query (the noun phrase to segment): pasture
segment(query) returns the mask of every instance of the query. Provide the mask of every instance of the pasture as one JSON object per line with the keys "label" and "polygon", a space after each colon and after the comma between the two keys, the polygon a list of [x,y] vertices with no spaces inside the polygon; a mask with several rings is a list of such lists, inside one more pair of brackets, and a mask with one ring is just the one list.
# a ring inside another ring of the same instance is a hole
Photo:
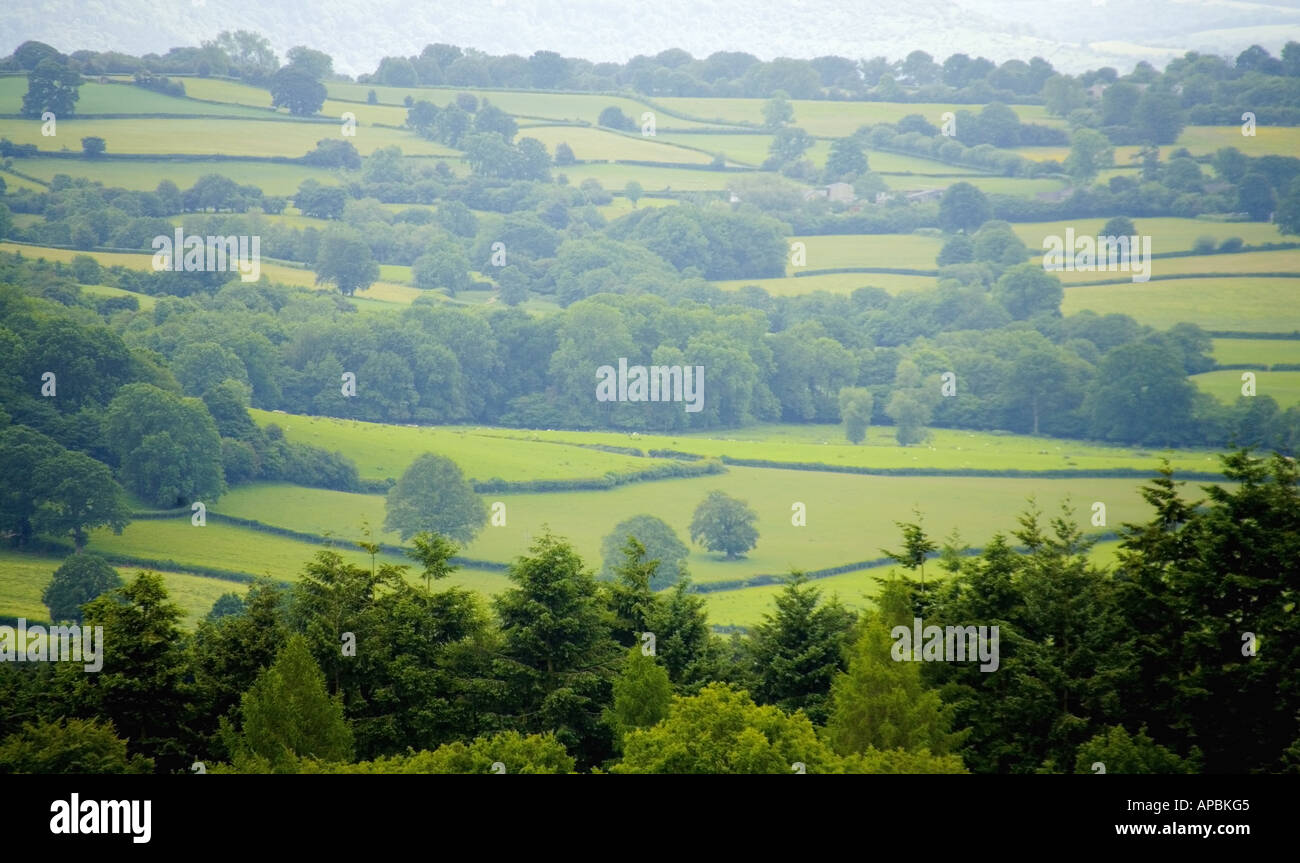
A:
{"label": "pasture", "polygon": [[1141,283],[1125,283],[1067,288],[1062,305],[1062,313],[1068,315],[1087,308],[1100,314],[1116,312],[1129,315],[1139,322],[1162,330],[1181,322],[1194,323],[1210,331],[1270,332],[1288,332],[1300,330],[1300,317],[1281,311],[1296,308],[1300,298],[1300,278],[1270,277],[1238,278],[1226,277],[1204,278],[1191,277]]}
{"label": "pasture", "polygon": [[100,181],[106,186],[152,192],[163,179],[170,180],[183,190],[191,186],[202,176],[213,173],[229,177],[238,183],[255,185],[268,195],[292,196],[305,179],[315,179],[325,185],[339,185],[347,175],[341,172],[304,165],[253,161],[141,159],[123,160],[90,160],[79,158],[40,157],[21,160],[21,171],[49,183],[58,173]]}
{"label": "pasture", "polygon": [[[43,138],[39,122],[16,123],[5,135],[18,144],[34,144],[43,150],[80,151],[82,136],[98,136],[105,139],[108,154],[180,155],[242,157],[299,157],[312,150],[320,140],[339,137],[340,127],[337,123],[290,119],[286,117],[264,120],[240,118],[71,118],[59,121],[57,138]],[[412,155],[439,156],[454,155],[454,151],[407,131],[380,127],[365,127],[349,140],[363,156],[381,148],[395,146]]]}
{"label": "pasture", "polygon": [[[226,117],[263,117],[273,114],[268,108],[256,108],[246,104],[212,104],[163,94],[125,83],[128,79],[116,79],[118,83],[103,84],[89,79],[79,89],[80,96],[75,107],[75,115],[138,114],[200,115]],[[28,86],[26,76],[0,76],[0,113],[18,114]],[[11,124],[31,124],[39,128],[40,120],[18,120],[10,119],[6,121],[6,136],[10,137]],[[191,79],[185,79],[187,96],[198,95],[191,90]],[[270,98],[268,91],[261,91],[265,97],[262,104],[269,106]]]}
{"label": "pasture", "polygon": [[1258,363],[1270,365],[1282,363],[1291,364],[1300,364],[1300,340],[1254,339],[1213,339],[1213,357],[1218,363],[1226,365],[1249,363]]}
{"label": "pasture", "polygon": [[[1256,396],[1271,396],[1282,410],[1294,405],[1300,405],[1300,371],[1250,371],[1255,377]],[[1191,381],[1200,389],[1211,394],[1224,403],[1234,403],[1242,396],[1243,376],[1246,372],[1239,370],[1217,370],[1189,377]]]}
{"label": "pasture", "polygon": [[[1152,253],[1192,250],[1198,237],[1211,237],[1218,243],[1235,236],[1251,246],[1288,241],[1274,224],[1262,222],[1232,222],[1185,218],[1134,218],[1134,226],[1140,236],[1152,236]],[[1034,254],[1042,253],[1044,237],[1052,236],[1064,238],[1067,229],[1073,229],[1076,237],[1099,235],[1107,220],[1102,218],[1063,221],[1015,223],[1011,228]],[[1202,271],[1218,270],[1219,256],[1198,256],[1195,260],[1200,261]],[[1289,267],[1300,270],[1300,250],[1290,252]],[[1165,267],[1168,261],[1158,261],[1152,267]]]}
{"label": "pasture", "polygon": [[[744,559],[730,560],[692,544],[688,565],[692,579],[698,582],[734,581],[762,574],[784,574],[792,568],[815,569],[881,557],[880,549],[898,544],[896,521],[912,520],[914,507],[922,511],[928,533],[941,538],[959,525],[963,535],[981,543],[994,533],[1016,528],[1015,518],[1033,496],[1043,510],[1054,514],[1064,500],[1072,500],[1080,525],[1088,529],[1089,508],[1094,501],[1105,502],[1110,525],[1143,518],[1146,509],[1133,479],[1033,479],[921,477],[889,477],[732,467],[725,475],[631,484],[608,490],[485,496],[506,504],[506,526],[484,528],[463,552],[469,558],[507,562],[526,552],[532,540],[547,529],[571,541],[590,567],[599,569],[601,541],[620,521],[640,513],[652,513],[669,523],[684,542],[689,540],[689,524],[695,507],[711,489],[719,488],[744,501],[757,513],[758,544]],[[306,532],[325,532],[344,541],[359,538],[360,520],[366,517],[374,530],[382,523],[383,497],[375,495],[360,496],[322,490],[273,485],[258,487],[255,493],[229,495],[213,505],[211,510]],[[807,506],[807,526],[791,525],[791,506],[797,501]],[[164,538],[158,550],[142,556],[161,556],[173,546]],[[167,531],[195,531],[184,520]]]}
{"label": "pasture", "polygon": [[[41,594],[54,572],[64,562],[62,557],[0,549],[0,615],[25,617],[29,622],[48,622],[48,610],[41,601]],[[181,624],[185,629],[192,629],[211,609],[214,602],[224,593],[233,592],[243,595],[247,586],[235,582],[176,572],[161,572],[171,599],[186,612]],[[115,566],[124,583],[135,577],[142,567]]]}
{"label": "pasture", "polygon": [[397,426],[329,418],[308,417],[252,410],[253,419],[260,425],[279,424],[288,439],[343,452],[356,461],[362,479],[397,478],[417,456],[430,451],[454,460],[469,479],[483,481],[498,477],[509,481],[600,478],[610,471],[637,471],[655,464],[643,458],[577,447],[502,436],[492,429],[463,426],[441,427]]}

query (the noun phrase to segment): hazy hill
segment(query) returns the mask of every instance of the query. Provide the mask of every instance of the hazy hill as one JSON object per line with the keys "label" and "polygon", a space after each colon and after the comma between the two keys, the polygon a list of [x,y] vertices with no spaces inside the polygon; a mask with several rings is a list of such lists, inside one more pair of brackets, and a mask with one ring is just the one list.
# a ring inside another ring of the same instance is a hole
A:
{"label": "hazy hill", "polygon": [[958,50],[998,60],[1042,55],[1062,70],[1075,72],[1108,64],[1126,69],[1141,58],[1157,63],[1190,49],[1234,55],[1256,41],[1275,53],[1286,40],[1300,38],[1300,9],[1282,0],[1138,0],[814,0],[805,0],[797,6],[768,0],[658,0],[482,0],[476,3],[416,2],[409,0],[134,0],[10,0],[0,6],[0,53],[7,53],[25,39],[40,39],[68,52],[77,48],[114,49],[138,55],[176,45],[194,45],[226,29],[254,29],[267,35],[281,55],[291,45],[306,44],[334,55],[337,70],[350,74],[371,71],[383,54],[415,54],[427,42],[447,42],[491,52],[529,54],[541,48],[595,60],[617,60],[679,46],[700,58],[718,50],[746,50],[766,59],[778,56],[811,57],[833,53],[855,59],[883,55],[895,60],[918,47],[941,59]]}

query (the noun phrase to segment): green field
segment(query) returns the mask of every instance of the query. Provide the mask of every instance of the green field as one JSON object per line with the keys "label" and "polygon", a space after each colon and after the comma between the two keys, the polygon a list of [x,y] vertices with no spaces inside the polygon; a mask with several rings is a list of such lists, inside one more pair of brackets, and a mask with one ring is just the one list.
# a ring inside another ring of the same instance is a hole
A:
{"label": "green field", "polygon": [[1300,340],[1254,339],[1213,339],[1213,357],[1218,363],[1226,365],[1250,363],[1256,363],[1270,365],[1283,363],[1292,364],[1300,364]]}
{"label": "green field", "polygon": [[[954,110],[951,104],[809,100],[791,100],[794,111],[793,124],[816,136],[843,137],[850,135],[863,125],[895,122],[909,114],[921,114],[934,124],[938,125],[944,112]],[[701,97],[666,97],[655,100],[667,109],[710,122],[762,124],[764,99]],[[1021,121],[1057,125],[1062,121],[1048,115],[1042,106],[1012,105]]]}
{"label": "green field", "polygon": [[[847,267],[879,267],[933,270],[937,268],[936,258],[943,246],[942,238],[916,234],[871,234],[867,235],[841,235],[797,236],[789,238],[790,242],[804,242],[806,249],[807,270]],[[859,274],[859,278],[874,278],[876,274]],[[788,265],[787,273],[791,275],[798,269]]]}
{"label": "green field", "polygon": [[[1262,222],[1228,222],[1166,217],[1162,218],[1139,218],[1132,221],[1139,234],[1152,236],[1152,253],[1192,250],[1198,237],[1209,236],[1220,242],[1234,236],[1251,245],[1283,242],[1290,239],[1281,235],[1276,225]],[[1050,236],[1064,237],[1067,229],[1072,228],[1076,237],[1099,235],[1107,219],[1098,218],[1051,222],[1017,223],[1011,227],[1034,255],[1042,252],[1044,238]],[[1217,270],[1219,261],[1236,256],[1197,256],[1202,271]],[[1289,263],[1291,269],[1300,269],[1300,251],[1275,253],[1290,256]],[[1152,266],[1163,268],[1170,261],[1160,261]]]}
{"label": "green field", "polygon": [[424,427],[385,425],[338,419],[306,417],[253,410],[253,419],[260,424],[278,423],[289,439],[343,452],[357,462],[362,479],[397,477],[419,455],[431,451],[455,460],[470,479],[484,481],[497,477],[510,480],[599,478],[609,471],[625,472],[644,469],[657,463],[633,456],[527,440],[503,438],[496,430],[465,427]]}
{"label": "green field", "polygon": [[[61,565],[63,557],[0,550],[0,615],[27,617],[29,622],[48,621],[48,612],[40,598],[54,571]],[[186,615],[181,625],[191,628],[210,611],[217,598],[226,592],[244,593],[247,586],[234,582],[175,572],[162,572],[171,599],[184,609]],[[116,566],[118,572],[125,582],[134,577],[141,567]]]}
{"label": "green field", "polygon": [[[67,119],[59,121],[57,138],[43,138],[39,122],[30,122],[12,125],[5,134],[17,144],[33,144],[44,150],[81,151],[81,137],[94,135],[105,138],[108,154],[149,154],[214,155],[256,157],[299,157],[312,150],[320,140],[340,137],[340,124],[288,119],[271,120],[198,118]],[[350,141],[363,156],[383,147],[398,146],[405,154],[434,156],[455,155],[455,151],[406,131],[379,127],[363,127]],[[240,182],[249,182],[236,174]]]}
{"label": "green field", "polygon": [[135,297],[141,310],[151,310],[156,304],[158,298],[148,295],[134,292],[110,286],[98,285],[83,285],[82,289],[84,293],[97,296],[111,297],[126,296]]}
{"label": "green field", "polygon": [[[909,519],[915,506],[925,515],[927,530],[941,538],[958,525],[965,536],[985,539],[996,531],[1010,531],[1030,496],[1052,512],[1068,496],[1085,526],[1092,501],[1105,502],[1110,524],[1140,519],[1146,512],[1133,479],[1031,479],[916,477],[889,477],[732,467],[725,475],[632,484],[609,490],[485,496],[506,504],[507,526],[485,527],[464,552],[469,558],[507,562],[526,552],[531,541],[547,527],[571,541],[590,567],[599,568],[601,541],[620,521],[640,513],[652,513],[668,522],[682,539],[688,538],[692,511],[711,489],[720,488],[745,501],[758,515],[759,544],[744,559],[731,561],[693,546],[687,563],[693,580],[703,583],[785,573],[793,567],[813,569],[876,558],[898,538],[894,522]],[[384,498],[269,484],[249,493],[236,493],[215,503],[211,510],[313,534],[329,530],[333,537],[356,538],[363,516],[375,526],[381,523]],[[157,538],[147,531],[148,539],[130,537],[140,524],[131,526],[118,541],[142,557],[166,557],[188,551],[176,544],[184,536],[196,541],[189,521],[165,522]],[[223,559],[233,551],[220,546],[205,533],[203,555]],[[791,526],[791,507],[796,500],[807,506],[807,527]],[[266,545],[269,567],[277,537],[255,532],[258,546]],[[234,534],[239,529],[209,524]]]}
{"label": "green field", "polygon": [[[576,126],[534,126],[520,131],[518,137],[532,137],[542,142],[553,157],[557,144],[567,142],[578,160],[632,160],[698,164],[707,164],[711,159],[710,155],[663,142],[658,137],[643,137],[637,134],[615,132],[600,128]],[[566,166],[566,171],[578,166]]]}
{"label": "green field", "polygon": [[1218,462],[1212,452],[1195,450],[1143,450],[1044,437],[936,428],[931,429],[931,440],[922,446],[898,447],[892,426],[873,426],[862,445],[848,444],[838,424],[766,424],[731,430],[670,435],[648,435],[611,432],[525,431],[499,430],[504,434],[525,435],[539,439],[675,450],[707,456],[873,468],[920,468],[938,470],[978,469],[1039,471],[1064,470],[1154,469],[1160,457],[1166,457],[1180,470],[1218,471]]}
{"label": "green field", "polygon": [[1087,308],[1100,314],[1119,313],[1128,315],[1140,322],[1163,330],[1180,322],[1194,323],[1210,331],[1266,332],[1289,332],[1300,329],[1300,316],[1294,312],[1300,302],[1300,278],[1255,277],[1251,278],[1190,278],[1069,288],[1065,292],[1061,310],[1066,316]]}
{"label": "green field", "polygon": [[[176,519],[136,521],[126,527],[119,537],[106,530],[94,532],[86,550],[107,554],[128,555],[144,559],[169,561],[182,571],[186,566],[209,567],[286,581],[296,580],[305,565],[324,546],[299,541],[267,532],[213,522],[203,527],[194,527],[187,518]],[[443,582],[490,593],[498,592],[506,583],[504,573],[465,569],[457,572]],[[338,539],[333,548],[348,562],[369,567],[370,556],[351,544],[360,534],[354,530],[348,537]],[[408,558],[381,553],[376,560],[399,565],[412,563]],[[230,589],[229,582],[213,579],[216,583],[227,585],[220,593]],[[408,571],[408,577],[415,581],[415,575]]]}
{"label": "green field", "polygon": [[[270,110],[232,104],[209,104],[190,99],[171,96],[124,83],[104,84],[88,80],[80,87],[76,110],[77,115],[122,114],[149,114],[204,115],[236,117],[259,117],[271,114]],[[27,80],[25,76],[0,76],[0,113],[17,114],[21,111],[22,98],[27,91]],[[6,136],[10,135],[8,124],[21,122],[39,126],[39,120],[7,120]],[[185,82],[188,96],[198,96],[191,90],[191,80]],[[269,91],[261,91],[265,97],[261,104],[270,105]]]}
{"label": "green field", "polygon": [[162,179],[172,180],[181,190],[190,187],[204,174],[217,174],[230,177],[240,184],[255,185],[268,195],[292,196],[305,179],[315,179],[325,185],[338,185],[345,175],[326,169],[302,165],[261,162],[143,160],[90,160],[79,158],[40,157],[21,160],[19,169],[24,173],[48,182],[57,174],[88,178],[101,182],[106,186],[148,191],[154,190]]}
{"label": "green field", "polygon": [[737,175],[731,173],[702,169],[595,163],[597,164],[571,165],[553,169],[553,175],[564,174],[568,179],[570,185],[576,186],[588,178],[596,179],[604,188],[619,194],[628,183],[635,180],[647,192],[677,192],[722,190],[726,188],[729,179]]}
{"label": "green field", "polygon": [[1243,375],[1248,373],[1255,375],[1256,396],[1269,395],[1284,409],[1293,405],[1300,405],[1300,371],[1259,371],[1219,370],[1191,376],[1190,380],[1199,388],[1226,403],[1235,403],[1242,395]]}
{"label": "green field", "polygon": [[[1194,276],[1207,274],[1294,273],[1300,276],[1300,249],[1279,250],[1155,259],[1150,263],[1150,275],[1155,276],[1183,275]],[[1063,271],[1056,273],[1066,285],[1083,282],[1126,279],[1130,275],[1122,272],[1092,271]],[[1159,251],[1153,236],[1152,252]]]}
{"label": "green field", "polygon": [[893,295],[908,290],[929,290],[935,286],[935,277],[879,273],[835,273],[803,277],[788,277],[757,279],[720,280],[712,283],[726,289],[737,289],[750,285],[757,285],[775,296],[795,296],[813,293],[819,291],[847,295],[859,288],[869,286],[881,288]]}

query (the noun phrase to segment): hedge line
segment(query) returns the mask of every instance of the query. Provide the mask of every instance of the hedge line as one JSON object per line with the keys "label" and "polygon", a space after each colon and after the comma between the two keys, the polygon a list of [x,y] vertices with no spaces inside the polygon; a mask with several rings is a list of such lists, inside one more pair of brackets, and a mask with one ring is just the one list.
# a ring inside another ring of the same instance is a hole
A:
{"label": "hedge line", "polygon": [[546,480],[510,481],[495,479],[473,483],[477,493],[535,493],[573,491],[606,490],[630,483],[663,479],[700,476],[726,472],[722,464],[715,460],[708,460],[701,463],[687,463],[675,462],[638,471],[622,473],[613,471],[606,473],[605,477],[567,480]]}
{"label": "hedge line", "polygon": [[1225,331],[1207,330],[1206,334],[1214,338],[1262,339],[1267,340],[1300,340],[1300,330],[1289,332],[1260,332],[1238,331]]}
{"label": "hedge line", "polygon": [[[1158,475],[1156,471],[1130,468],[1059,470],[982,469],[974,468],[948,469],[911,467],[891,468],[836,465],[813,462],[782,462],[759,459],[738,459],[723,455],[720,460],[725,464],[736,466],[888,476],[931,476],[1063,479],[1074,478],[1152,478]],[[1179,471],[1178,476],[1185,479],[1202,480],[1222,480],[1222,474],[1205,472]]]}
{"label": "hedge line", "polygon": [[938,270],[924,270],[904,268],[878,267],[842,267],[838,268],[831,268],[800,270],[794,273],[792,277],[807,277],[823,275],[851,273],[869,273],[911,275],[934,277],[939,275]]}
{"label": "hedge line", "polygon": [[[303,532],[268,524],[255,520],[209,512],[205,517],[210,521],[229,524],[276,535],[304,543],[329,547],[341,546],[352,549],[358,548],[352,541]],[[462,566],[478,569],[505,570],[508,565],[504,563],[454,556],[451,561]],[[201,570],[216,573],[232,573],[232,571],[178,564],[173,561],[165,561],[164,564],[187,571]],[[383,543],[378,545],[382,552],[404,557],[409,550],[402,546]],[[154,519],[168,518],[169,513],[156,511],[133,514],[133,518]],[[179,510],[169,515],[189,516],[189,510]],[[102,555],[109,560],[114,560],[107,555]],[[122,558],[131,561],[137,560],[133,558]],[[138,559],[148,563],[147,559]],[[252,576],[245,576],[250,581]]]}
{"label": "hedge line", "polygon": [[[1300,278],[1295,272],[1267,272],[1233,273],[1205,272],[1207,273],[1191,273],[1151,275],[1148,281],[1177,280],[1203,278]],[[1127,284],[1133,281],[1130,277],[1121,279],[1108,279],[1078,282],[1062,285],[1067,288],[1123,284]]]}

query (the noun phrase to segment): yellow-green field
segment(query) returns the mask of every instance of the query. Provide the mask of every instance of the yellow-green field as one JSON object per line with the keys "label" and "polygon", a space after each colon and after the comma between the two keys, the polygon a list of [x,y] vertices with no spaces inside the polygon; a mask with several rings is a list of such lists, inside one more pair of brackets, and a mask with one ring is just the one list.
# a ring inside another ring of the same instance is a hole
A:
{"label": "yellow-green field", "polygon": [[1243,375],[1254,375],[1256,396],[1270,395],[1283,409],[1300,403],[1300,371],[1257,371],[1219,370],[1192,376],[1190,380],[1199,388],[1226,403],[1235,403],[1243,394]]}
{"label": "yellow-green field", "polygon": [[[962,107],[949,104],[804,100],[791,100],[794,111],[793,124],[816,136],[846,137],[865,124],[893,123],[910,114],[920,114],[936,125],[942,122],[942,113]],[[761,124],[763,120],[762,110],[766,100],[762,99],[703,97],[666,97],[654,100],[666,108],[705,121]],[[1061,126],[1062,121],[1048,115],[1042,106],[1012,105],[1021,121]]]}
{"label": "yellow-green field", "polygon": [[226,176],[241,184],[255,185],[268,195],[292,196],[305,179],[314,179],[326,185],[339,185],[345,176],[340,172],[302,165],[261,162],[143,160],[97,160],[40,157],[21,160],[20,171],[48,182],[58,173],[100,181],[106,186],[152,192],[163,179],[170,180],[183,190],[191,186],[203,175],[214,174]]}
{"label": "yellow-green field", "polygon": [[[1229,222],[1182,218],[1162,217],[1133,219],[1134,225],[1140,236],[1152,236],[1152,253],[1192,250],[1198,237],[1209,236],[1219,242],[1235,236],[1251,246],[1288,241],[1274,224],[1261,222]],[[1044,237],[1052,236],[1064,238],[1066,230],[1072,228],[1076,237],[1099,235],[1107,219],[1098,218],[1065,221],[1017,223],[1012,225],[1013,230],[1033,253],[1042,253]],[[1200,271],[1217,270],[1220,262],[1235,260],[1235,256],[1201,256],[1191,259],[1200,262]],[[1290,269],[1300,270],[1300,250],[1276,253]],[[1152,265],[1163,269],[1170,261],[1157,261]]]}
{"label": "yellow-green field", "polygon": [[[63,563],[63,558],[48,555],[23,553],[10,550],[0,550],[0,614],[27,618],[29,622],[48,621],[48,610],[41,601],[41,594],[55,571]],[[243,595],[246,585],[235,582],[176,572],[162,572],[172,602],[180,605],[185,612],[183,626],[191,628],[210,611],[214,602],[224,593],[233,592]],[[125,582],[131,580],[141,568],[130,566],[114,567]]]}
{"label": "yellow-green field", "polygon": [[[106,140],[107,153],[210,155],[272,157],[299,157],[312,150],[321,139],[340,138],[339,124],[286,119],[271,120],[198,118],[79,119],[75,118],[59,121],[57,138],[42,137],[39,122],[15,123],[5,134],[17,144],[34,144],[44,150],[80,151],[82,136],[99,136]],[[398,146],[404,153],[431,156],[455,155],[454,151],[407,131],[378,127],[365,127],[349,140],[363,156],[383,147]]]}
{"label": "yellow-green field", "polygon": [[497,477],[515,481],[529,480],[598,478],[610,471],[624,472],[642,470],[655,464],[644,458],[519,438],[506,440],[491,428],[395,426],[329,418],[308,417],[253,410],[254,420],[262,425],[276,423],[289,439],[343,452],[356,461],[362,479],[396,478],[417,456],[430,451],[454,459],[468,478],[483,482]]}
{"label": "yellow-green field", "polygon": [[726,289],[737,289],[750,285],[757,285],[775,296],[796,296],[821,291],[846,295],[861,287],[871,286],[881,288],[894,295],[906,290],[927,290],[935,287],[934,277],[876,273],[835,273],[815,276],[756,279],[720,280],[712,283]]}
{"label": "yellow-green field", "polygon": [[[807,270],[846,267],[885,267],[932,270],[937,268],[936,259],[943,245],[941,238],[912,234],[876,234],[872,235],[835,235],[790,237],[790,242],[804,242],[806,249]],[[793,275],[797,268],[788,265],[786,273]],[[874,274],[860,274],[860,278],[874,278]]]}
{"label": "yellow-green field", "polygon": [[[1266,332],[1289,332],[1300,329],[1300,315],[1294,312],[1300,305],[1300,278],[1279,278],[1269,277],[1239,278],[1221,277],[1217,278],[1190,278],[1069,288],[1065,292],[1061,312],[1068,315],[1087,308],[1101,314],[1116,312],[1129,315],[1140,322],[1163,330],[1180,322],[1194,323],[1213,331]],[[1279,310],[1292,309],[1291,315]]]}
{"label": "yellow-green field", "polygon": [[[115,114],[145,114],[206,115],[242,117],[270,116],[271,111],[237,104],[209,104],[186,98],[170,96],[125,83],[104,84],[88,80],[80,87],[75,110],[80,115]],[[28,85],[25,75],[0,77],[0,113],[18,114]],[[41,125],[39,120],[11,120],[6,120],[6,137],[10,136],[9,129],[21,124]],[[195,96],[189,78],[185,82],[188,96]],[[269,91],[260,91],[265,97],[261,105],[270,105]]]}
{"label": "yellow-green field", "polygon": [[[506,526],[484,528],[463,552],[472,559],[507,562],[526,552],[532,540],[546,528],[570,540],[588,565],[599,568],[602,539],[620,522],[640,513],[651,513],[667,522],[685,542],[695,506],[717,487],[744,501],[757,513],[758,545],[742,559],[729,561],[693,545],[687,563],[694,581],[705,583],[787,572],[793,567],[816,569],[876,558],[899,537],[895,522],[911,519],[913,507],[921,509],[930,533],[941,538],[957,526],[970,541],[983,543],[995,531],[1010,531],[1031,496],[1052,512],[1068,497],[1073,503],[1080,525],[1089,529],[1090,506],[1096,501],[1105,502],[1109,524],[1140,520],[1147,512],[1134,479],[1031,479],[920,477],[888,477],[736,467],[724,475],[631,484],[608,490],[533,494],[489,494],[485,499],[506,504]],[[282,485],[261,485],[244,493],[229,494],[211,506],[212,511],[312,534],[325,533],[344,541],[358,540],[363,517],[376,529],[383,523],[384,499],[379,495],[359,495]],[[171,557],[171,552],[197,554],[230,555],[218,542],[238,542],[239,529],[216,523],[197,529],[184,519],[162,522],[155,538],[153,522],[130,525],[121,537],[96,535],[92,546],[104,543],[144,557]],[[791,524],[792,506],[797,502],[806,505],[807,525],[799,528]],[[179,544],[182,537],[195,551],[187,553]],[[253,531],[259,538],[282,539],[273,535]],[[277,553],[268,547],[268,562]]]}
{"label": "yellow-green field", "polygon": [[1300,364],[1300,340],[1256,339],[1213,339],[1213,357],[1218,363],[1226,365],[1250,363],[1273,364]]}
{"label": "yellow-green field", "polygon": [[[711,159],[710,155],[663,142],[659,138],[614,132],[600,128],[573,126],[534,126],[520,131],[518,137],[532,137],[542,142],[553,157],[557,144],[567,142],[578,160],[636,160],[696,164],[707,164]],[[575,166],[567,166],[563,169],[570,173]]]}
{"label": "yellow-green field", "polygon": [[553,169],[553,175],[564,174],[574,186],[589,178],[597,179],[607,190],[619,192],[631,181],[637,181],[646,192],[723,190],[726,186],[728,179],[737,175],[731,173],[702,169],[674,168],[616,164],[596,164],[565,166]]}
{"label": "yellow-green field", "polygon": [[[1179,275],[1273,273],[1300,273],[1300,249],[1279,250],[1156,259],[1150,262],[1150,273],[1154,276]],[[1063,271],[1056,273],[1066,285],[1082,282],[1127,278],[1128,274],[1120,272],[1074,271]],[[1153,252],[1160,251],[1153,236],[1152,247]]]}

